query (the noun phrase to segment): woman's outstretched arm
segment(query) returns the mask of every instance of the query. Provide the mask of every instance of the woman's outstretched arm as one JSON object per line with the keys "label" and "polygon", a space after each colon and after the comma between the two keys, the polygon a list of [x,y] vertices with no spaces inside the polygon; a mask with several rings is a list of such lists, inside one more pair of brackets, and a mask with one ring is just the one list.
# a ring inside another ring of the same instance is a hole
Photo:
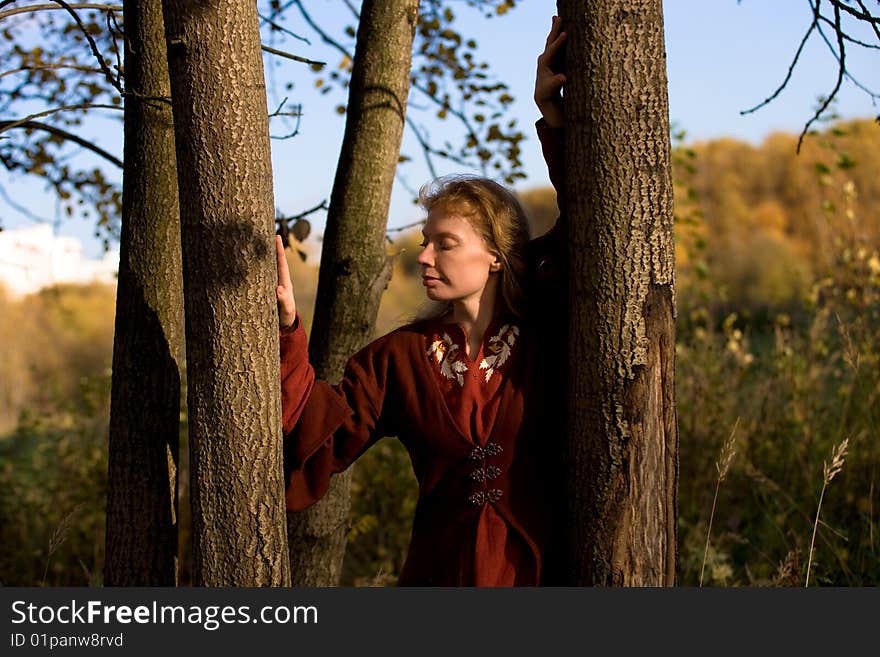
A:
{"label": "woman's outstretched arm", "polygon": [[389,433],[384,400],[387,386],[388,352],[377,347],[380,341],[367,346],[348,361],[342,381],[335,386],[318,379],[308,359],[307,338],[293,300],[293,288],[280,239],[277,243],[279,284],[277,291],[279,316],[282,423],[284,446],[284,466],[287,508],[294,511],[301,510],[315,503],[328,491],[330,476],[346,469],[372,444]]}

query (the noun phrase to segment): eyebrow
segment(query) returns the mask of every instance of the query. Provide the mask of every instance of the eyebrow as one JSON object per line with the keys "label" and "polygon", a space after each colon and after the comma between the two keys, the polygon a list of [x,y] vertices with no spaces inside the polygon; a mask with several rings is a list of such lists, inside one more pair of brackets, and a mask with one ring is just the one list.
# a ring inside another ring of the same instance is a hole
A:
{"label": "eyebrow", "polygon": [[[433,235],[437,238],[442,238],[446,237],[456,239],[454,240],[460,241],[461,238],[455,233],[449,232],[443,231],[445,232],[439,232]],[[426,232],[422,229],[422,234],[426,239],[428,236]]]}

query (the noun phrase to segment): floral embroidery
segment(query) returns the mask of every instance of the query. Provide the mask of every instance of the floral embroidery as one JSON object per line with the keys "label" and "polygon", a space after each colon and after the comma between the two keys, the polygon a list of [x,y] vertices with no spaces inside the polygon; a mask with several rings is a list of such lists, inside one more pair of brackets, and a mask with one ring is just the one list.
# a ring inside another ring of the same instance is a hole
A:
{"label": "floral embroidery", "polygon": [[495,370],[503,365],[508,359],[517,337],[519,334],[519,330],[518,326],[506,324],[500,329],[499,333],[492,337],[489,342],[488,349],[492,354],[485,357],[480,364],[480,369],[486,369],[485,381],[488,382]]}
{"label": "floral embroidery", "polygon": [[[433,359],[440,367],[441,374],[447,378],[456,381],[460,386],[464,386],[464,375],[468,369],[468,364],[463,356],[463,351],[459,345],[454,342],[448,333],[443,333],[442,338],[432,342],[427,351],[428,357]],[[484,357],[480,363],[479,368],[486,371],[484,380],[488,382],[491,378],[492,374],[508,360],[520,330],[516,325],[504,324],[496,335],[490,338],[487,348],[489,355]]]}
{"label": "floral embroidery", "polygon": [[444,333],[441,340],[434,341],[429,347],[427,353],[429,357],[433,356],[436,361],[440,366],[440,370],[442,375],[450,379],[457,381],[459,385],[464,386],[464,380],[463,373],[467,371],[467,364],[459,358],[460,352],[460,346],[454,343],[448,333]]}

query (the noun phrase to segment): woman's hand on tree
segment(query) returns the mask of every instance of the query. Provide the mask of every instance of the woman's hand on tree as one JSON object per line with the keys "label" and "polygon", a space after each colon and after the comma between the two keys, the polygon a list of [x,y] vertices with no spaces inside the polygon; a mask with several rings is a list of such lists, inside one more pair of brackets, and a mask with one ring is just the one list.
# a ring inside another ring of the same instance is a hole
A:
{"label": "woman's hand on tree", "polygon": [[561,67],[560,49],[567,36],[565,32],[561,31],[561,20],[558,16],[554,16],[550,33],[547,38],[544,50],[538,58],[534,98],[536,104],[548,126],[555,128],[563,128],[563,100],[561,91],[567,77],[557,69]]}
{"label": "woman's hand on tree", "polygon": [[276,294],[278,307],[279,329],[284,333],[292,328],[296,315],[296,306],[292,282],[281,236],[276,234],[275,239],[277,262],[278,285],[276,289]]}

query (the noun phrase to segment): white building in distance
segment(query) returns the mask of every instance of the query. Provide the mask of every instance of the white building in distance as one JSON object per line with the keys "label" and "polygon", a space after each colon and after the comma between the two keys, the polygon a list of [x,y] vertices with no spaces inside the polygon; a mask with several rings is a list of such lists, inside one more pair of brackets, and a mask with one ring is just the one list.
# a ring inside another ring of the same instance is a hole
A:
{"label": "white building in distance", "polygon": [[34,226],[0,231],[0,283],[12,297],[19,297],[33,293],[45,287],[63,283],[89,283],[94,282],[115,283],[118,271],[119,251],[110,251],[100,260],[84,259],[80,240],[70,237],[55,236],[51,224],[39,224]]}

